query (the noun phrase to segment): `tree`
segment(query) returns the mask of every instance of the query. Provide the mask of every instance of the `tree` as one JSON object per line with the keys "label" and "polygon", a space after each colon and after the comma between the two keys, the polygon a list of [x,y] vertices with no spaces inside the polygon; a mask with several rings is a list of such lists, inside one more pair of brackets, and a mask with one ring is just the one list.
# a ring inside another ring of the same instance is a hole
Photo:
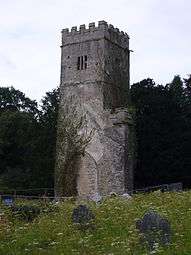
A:
{"label": "tree", "polygon": [[39,116],[39,135],[37,152],[39,156],[38,159],[38,166],[40,183],[45,187],[53,188],[54,186],[54,172],[56,152],[56,147],[57,125],[58,112],[59,100],[59,89],[57,88],[51,91],[46,93],[45,97],[42,100],[41,108]]}
{"label": "tree", "polygon": [[34,162],[34,152],[36,148],[36,133],[37,123],[31,114],[25,112],[13,111],[8,110],[3,112],[0,116],[0,177],[3,181],[6,186],[10,188],[24,188],[28,187],[32,185],[31,178]]}
{"label": "tree", "polygon": [[189,105],[191,105],[191,74],[187,76],[189,77],[184,79],[185,91],[185,95],[187,99]]}
{"label": "tree", "polygon": [[36,148],[36,139],[35,141],[37,126],[37,119],[39,111],[38,110],[36,101],[31,100],[25,96],[22,92],[11,87],[0,87],[0,173],[1,183],[10,188],[20,188],[27,187],[32,184],[31,179],[33,168],[34,156],[34,152]]}
{"label": "tree", "polygon": [[182,181],[186,187],[188,185],[189,171],[191,164],[189,157],[188,143],[191,143],[190,134],[190,121],[187,114],[189,109],[186,105],[185,93],[182,81],[179,76],[175,76],[171,84],[166,86],[156,85],[151,79],[147,79],[135,84],[131,88],[131,97],[136,109],[136,131],[138,147],[137,156],[137,164],[135,176],[135,182],[137,187],[141,187],[146,186],[172,182]]}
{"label": "tree", "polygon": [[33,101],[26,97],[22,92],[11,87],[0,88],[0,100],[1,98],[0,107],[0,172],[1,184],[2,182],[9,188],[25,188],[31,187],[35,188],[48,187],[53,187],[54,179],[55,150],[56,136],[56,123],[57,119],[58,97],[59,93],[57,88],[51,92],[47,92],[45,97],[43,98],[41,110],[39,110],[36,101]]}
{"label": "tree", "polygon": [[38,110],[36,101],[32,100],[31,100],[25,96],[25,94],[20,91],[15,89],[12,87],[0,87],[0,113],[1,113],[8,110],[11,111],[21,111],[25,112],[30,113],[34,116],[36,116],[37,113],[38,115]]}

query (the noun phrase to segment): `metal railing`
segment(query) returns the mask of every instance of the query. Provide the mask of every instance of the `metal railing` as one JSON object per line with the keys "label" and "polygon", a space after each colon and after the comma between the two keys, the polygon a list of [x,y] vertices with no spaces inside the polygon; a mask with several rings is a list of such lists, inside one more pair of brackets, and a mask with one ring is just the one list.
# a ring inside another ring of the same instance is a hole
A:
{"label": "metal railing", "polygon": [[[54,193],[54,189],[52,188],[33,188],[35,189],[29,188],[31,189],[22,189],[0,190],[0,198],[7,196],[13,197],[15,199],[28,199],[50,200],[50,201],[55,199]],[[155,186],[151,186],[139,189],[135,189],[131,191],[127,192],[131,195],[139,193],[146,193],[153,192],[159,190],[162,192],[173,191],[182,191],[182,184],[183,183],[179,182],[178,183],[164,184]],[[77,197],[56,197],[56,199],[66,200],[71,199]]]}

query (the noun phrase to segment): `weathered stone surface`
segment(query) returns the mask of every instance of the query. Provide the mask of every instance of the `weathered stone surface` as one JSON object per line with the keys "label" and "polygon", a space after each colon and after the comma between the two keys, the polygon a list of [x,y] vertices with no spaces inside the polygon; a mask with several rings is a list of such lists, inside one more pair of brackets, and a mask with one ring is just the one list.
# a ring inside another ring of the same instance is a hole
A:
{"label": "weathered stone surface", "polygon": [[131,197],[128,193],[125,193],[121,195],[121,197],[127,200],[128,200],[132,199],[132,195]]}
{"label": "weathered stone surface", "polygon": [[77,179],[77,188],[79,196],[83,198],[84,197],[90,196],[97,192],[98,191],[97,184],[97,165],[95,160],[92,156],[92,155],[85,152],[85,154],[81,159],[79,167],[79,173]]}
{"label": "weathered stone surface", "polygon": [[92,221],[95,217],[91,210],[85,205],[79,205],[78,207],[73,210],[72,217],[72,222],[76,224],[85,225],[86,225]]}
{"label": "weathered stone surface", "polygon": [[89,195],[89,199],[97,203],[100,203],[102,200],[102,196],[98,193],[96,193],[94,194],[90,196]]}
{"label": "weathered stone surface", "polygon": [[140,221],[139,219],[136,223],[136,227],[140,232],[143,236],[143,237],[142,241],[146,242],[150,250],[154,250],[156,245],[157,244],[162,245],[166,245],[170,244],[171,238],[171,229],[170,224],[167,219],[166,219],[162,217],[156,212],[151,210],[146,213]]}
{"label": "weathered stone surface", "polygon": [[81,197],[88,197],[93,196],[98,193],[105,196],[111,192],[122,194],[128,190],[132,190],[133,182],[132,165],[132,161],[128,156],[129,146],[128,141],[130,133],[128,108],[126,110],[129,86],[129,40],[128,35],[108,25],[105,21],[100,21],[98,27],[91,23],[87,30],[84,26],[80,26],[79,32],[75,26],[70,32],[66,29],[62,31],[62,44],[61,73],[61,85],[60,89],[61,93],[60,114],[67,113],[65,105],[77,108],[78,115],[85,115],[87,120],[86,127],[79,132],[89,132],[94,129],[94,134],[79,161],[78,168],[77,184],[78,195]]}

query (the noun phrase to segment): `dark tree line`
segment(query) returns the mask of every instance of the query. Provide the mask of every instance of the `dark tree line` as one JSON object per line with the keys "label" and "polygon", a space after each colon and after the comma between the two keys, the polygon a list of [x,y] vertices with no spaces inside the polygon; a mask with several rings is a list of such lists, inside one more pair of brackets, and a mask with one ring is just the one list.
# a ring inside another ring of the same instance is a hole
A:
{"label": "dark tree line", "polygon": [[191,76],[183,82],[179,76],[175,76],[172,82],[166,86],[156,85],[152,79],[146,79],[138,83],[132,85],[131,90],[131,97],[132,103],[135,107],[136,117],[137,153],[137,163],[135,171],[135,183],[136,187],[141,187],[161,184],[175,182],[183,182],[184,187],[191,187],[191,152],[190,148],[191,142]]}
{"label": "dark tree line", "polygon": [[21,92],[11,87],[1,87],[0,90],[0,188],[18,189],[35,188],[46,187],[53,188],[54,180],[55,147],[56,139],[56,124],[58,108],[59,94],[58,89],[48,92],[42,100],[42,103],[39,108],[36,102],[28,98]]}
{"label": "dark tree line", "polygon": [[[172,82],[166,86],[158,85],[151,79],[146,79],[132,85],[130,90],[131,102],[135,110],[135,124],[137,151],[135,174],[135,188],[147,186],[182,181],[185,187],[191,187],[191,157],[190,153],[191,139],[191,74],[187,79],[181,80],[180,76],[175,76]],[[59,90],[55,88],[52,92],[47,92],[40,105],[26,97],[22,92],[11,87],[0,87],[0,189],[6,188],[11,189],[40,188],[44,187],[53,188],[54,184],[54,175],[57,120],[59,96]]]}

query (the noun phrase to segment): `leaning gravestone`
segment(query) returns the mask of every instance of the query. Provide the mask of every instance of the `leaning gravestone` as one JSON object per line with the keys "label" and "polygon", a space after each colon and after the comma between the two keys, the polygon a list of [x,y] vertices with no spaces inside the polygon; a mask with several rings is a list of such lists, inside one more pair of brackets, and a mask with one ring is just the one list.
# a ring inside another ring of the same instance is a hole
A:
{"label": "leaning gravestone", "polygon": [[165,246],[169,244],[170,244],[171,236],[171,231],[170,224],[167,219],[163,218],[156,212],[151,210],[152,211],[149,211],[144,215],[142,219],[138,220],[136,223],[136,228],[139,229],[139,230],[143,237],[142,236],[142,241],[148,245],[149,250],[154,250],[157,244],[160,245]]}
{"label": "leaning gravestone", "polygon": [[78,207],[73,210],[72,217],[72,222],[78,225],[81,230],[85,230],[89,228],[92,228],[92,220],[96,219],[95,218],[95,217],[91,210],[85,205],[79,205]]}

